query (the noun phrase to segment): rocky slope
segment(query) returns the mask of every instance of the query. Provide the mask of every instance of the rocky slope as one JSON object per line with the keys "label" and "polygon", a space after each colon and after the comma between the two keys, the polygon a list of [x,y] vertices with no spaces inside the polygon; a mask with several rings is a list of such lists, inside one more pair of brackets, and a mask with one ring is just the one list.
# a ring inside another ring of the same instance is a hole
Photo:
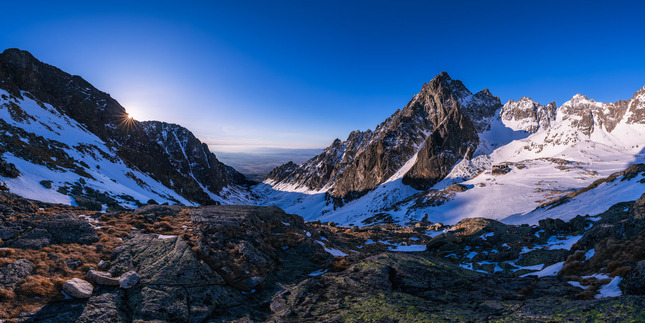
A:
{"label": "rocky slope", "polygon": [[[98,193],[78,191],[74,195],[83,196],[106,203],[99,195],[109,194],[113,204],[129,202],[117,196],[125,195],[144,204],[150,198],[178,203],[195,203],[203,205],[229,202],[229,198],[239,202],[240,197],[230,191],[241,191],[249,182],[235,170],[219,162],[213,153],[189,131],[182,127],[155,122],[141,123],[128,117],[124,108],[106,93],[99,91],[80,77],[68,74],[55,67],[40,62],[28,52],[15,49],[9,49],[0,54],[0,80],[2,124],[3,137],[28,138],[21,140],[3,140],[2,149],[3,157],[11,159],[16,157],[30,164],[43,165],[61,171],[79,173],[78,179],[39,178],[53,183],[54,190],[66,187],[69,191],[74,184],[82,180]],[[123,164],[119,170],[101,170],[88,166],[102,159],[114,164]],[[126,188],[110,190],[92,180],[106,183],[97,177],[105,176]],[[124,175],[135,182],[134,190],[145,197],[136,198],[127,190],[134,186],[123,182],[120,175]],[[34,174],[29,165],[20,162],[16,170]],[[51,197],[49,201],[56,201],[63,197]],[[19,184],[6,183],[11,188]],[[114,172],[122,173],[115,177]]]}
{"label": "rocky slope", "polygon": [[430,187],[444,177],[459,159],[470,158],[478,143],[477,133],[483,130],[494,113],[502,104],[487,89],[473,95],[459,80],[452,80],[445,71],[423,86],[420,92],[402,109],[397,111],[374,130],[352,132],[345,141],[335,140],[323,153],[300,165],[286,164],[272,171],[267,177],[267,182],[279,189],[300,191],[304,190],[329,193],[331,197],[347,202],[363,195],[377,186],[391,179],[408,162],[408,169],[398,176],[407,184],[420,188]]}
{"label": "rocky slope", "polygon": [[[577,321],[639,321],[645,314],[644,278],[645,195],[637,200],[620,203],[597,215],[577,217],[569,221],[546,219],[533,226],[515,226],[480,218],[466,219],[453,226],[422,221],[406,227],[398,225],[376,225],[361,227],[341,227],[330,223],[304,222],[301,217],[270,207],[230,206],[189,207],[148,205],[138,209],[104,214],[81,208],[39,202],[0,192],[0,318],[9,322],[61,321],[74,322],[121,322],[154,320],[184,322],[250,321],[337,322],[393,321],[406,322],[458,320],[475,322],[506,321],[530,322]],[[87,295],[72,288],[87,285]]]}

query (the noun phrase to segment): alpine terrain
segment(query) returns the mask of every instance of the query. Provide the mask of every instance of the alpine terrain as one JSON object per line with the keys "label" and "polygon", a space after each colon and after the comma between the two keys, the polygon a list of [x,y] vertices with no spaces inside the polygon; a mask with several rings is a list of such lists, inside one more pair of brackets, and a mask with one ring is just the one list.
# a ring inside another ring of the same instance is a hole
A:
{"label": "alpine terrain", "polygon": [[183,126],[157,121],[137,121],[114,99],[82,79],[41,62],[25,51],[7,48],[0,56],[0,322],[417,322],[458,321],[478,322],[643,321],[645,314],[645,86],[624,101],[601,103],[579,94],[561,105],[540,103],[526,97],[504,103],[487,89],[474,93],[444,72],[431,79],[405,106],[371,130],[351,132],[346,140],[335,139],[323,152],[301,164],[288,163],[273,169],[261,183],[254,182],[218,160],[208,147]]}

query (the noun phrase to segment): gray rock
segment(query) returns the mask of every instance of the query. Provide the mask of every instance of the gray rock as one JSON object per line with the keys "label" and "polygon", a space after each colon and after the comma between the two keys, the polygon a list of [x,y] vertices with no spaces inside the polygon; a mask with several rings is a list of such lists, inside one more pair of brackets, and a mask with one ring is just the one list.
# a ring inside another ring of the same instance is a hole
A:
{"label": "gray rock", "polygon": [[71,269],[75,270],[76,269],[82,265],[82,261],[80,259],[76,258],[71,258],[73,259],[69,259],[65,260],[65,264]]}
{"label": "gray rock", "polygon": [[136,285],[140,278],[138,274],[134,271],[130,271],[121,275],[119,279],[119,284],[121,288],[128,289]]}
{"label": "gray rock", "polygon": [[119,278],[115,278],[108,272],[101,272],[91,269],[87,272],[86,277],[88,278],[98,285],[111,286],[118,286],[119,284]]}
{"label": "gray rock", "polygon": [[64,292],[70,296],[76,298],[87,298],[91,297],[94,287],[88,282],[84,280],[78,278],[74,278],[69,280],[64,283],[62,287]]}
{"label": "gray rock", "polygon": [[0,267],[0,287],[4,289],[13,290],[19,283],[23,281],[25,277],[29,276],[32,272],[34,266],[32,262],[26,259],[19,259],[10,264]]}
{"label": "gray rock", "polygon": [[546,250],[533,250],[521,255],[519,260],[516,263],[517,265],[522,266],[532,266],[540,264],[547,266],[554,264],[558,262],[565,261],[570,253],[570,251],[562,249]]}
{"label": "gray rock", "polygon": [[99,269],[106,270],[110,267],[110,262],[108,261],[104,261],[102,258],[97,265]]}

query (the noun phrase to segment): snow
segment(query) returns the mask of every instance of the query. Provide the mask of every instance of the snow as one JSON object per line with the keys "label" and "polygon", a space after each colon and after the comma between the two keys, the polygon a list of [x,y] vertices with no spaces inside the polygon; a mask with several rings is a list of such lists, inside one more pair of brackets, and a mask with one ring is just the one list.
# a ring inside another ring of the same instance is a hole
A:
{"label": "snow", "polygon": [[564,261],[549,266],[537,272],[525,274],[520,277],[535,276],[541,277],[548,276],[553,276],[557,275],[559,271],[563,268],[564,262]]}
{"label": "snow", "polygon": [[596,300],[597,299],[607,297],[617,297],[622,295],[622,291],[620,290],[619,285],[622,280],[622,278],[618,276],[615,276],[611,281],[611,282],[605,285],[601,286],[599,290],[597,295],[595,295]]}
{"label": "snow", "polygon": [[483,234],[479,237],[483,240],[487,240],[487,238],[494,236],[495,233],[493,232],[489,232],[484,234]]}
{"label": "snow", "polygon": [[315,271],[307,275],[313,277],[322,275],[323,274],[327,272],[327,270],[325,269],[322,269]]}
{"label": "snow", "polygon": [[575,287],[581,288],[583,289],[587,289],[590,287],[588,286],[584,286],[579,283],[580,282],[574,281],[568,281],[568,283]]}
{"label": "snow", "polygon": [[[523,131],[536,125],[534,120],[501,119],[499,109],[490,122],[490,128],[479,134],[480,143],[472,159],[459,161],[446,178],[432,188],[440,190],[454,183],[465,184],[470,189],[455,194],[443,205],[415,207],[413,199],[406,203],[400,202],[419,192],[401,183],[400,178],[416,163],[416,154],[405,162],[395,174],[364,196],[337,209],[324,199],[322,191],[309,191],[273,182],[256,191],[265,198],[259,201],[259,205],[276,205],[291,213],[302,215],[307,220],[333,221],[342,225],[366,225],[362,221],[371,216],[385,212],[400,224],[417,221],[427,215],[429,221],[453,225],[464,218],[479,217],[495,219],[508,224],[534,224],[546,217],[568,220],[579,214],[596,214],[605,211],[610,204],[637,199],[645,190],[640,176],[629,181],[617,181],[607,183],[571,199],[568,203],[552,208],[538,208],[542,204],[588,186],[597,180],[623,170],[631,163],[644,162],[645,124],[627,122],[632,110],[643,108],[643,103],[630,103],[630,109],[611,132],[597,119],[589,136],[583,134],[575,123],[580,119],[577,114],[582,108],[603,112],[612,105],[591,100],[581,95],[577,95],[556,110],[555,118],[542,106],[537,106],[549,124],[540,124],[535,133]],[[491,175],[491,166],[502,163],[509,164],[511,172],[504,175]],[[518,109],[534,109],[537,104],[530,99],[524,98],[517,102]]]}
{"label": "snow", "polygon": [[156,237],[158,237],[158,239],[163,239],[163,240],[176,238],[178,236],[174,235],[164,235],[160,234]]}
{"label": "snow", "polygon": [[419,252],[427,250],[425,249],[427,248],[425,244],[419,245],[405,245],[397,244],[393,246],[388,248],[390,251],[401,252]]}
{"label": "snow", "polygon": [[347,256],[347,254],[337,249],[331,248],[327,248],[324,242],[316,240],[315,242],[323,246],[324,250],[334,256],[339,257],[343,257]]}
{"label": "snow", "polygon": [[[64,144],[69,147],[61,149],[79,163],[83,162],[89,166],[83,169],[94,178],[82,178],[86,182],[85,186],[103,192],[107,192],[123,206],[127,208],[137,208],[132,202],[119,198],[118,195],[128,195],[139,201],[144,202],[152,198],[161,203],[167,202],[174,204],[173,199],[187,205],[195,205],[170,189],[138,170],[129,168],[103,141],[77,122],[60,113],[57,109],[48,104],[44,104],[44,109],[35,101],[27,97],[23,91],[24,100],[18,100],[18,104],[23,111],[36,120],[17,121],[13,119],[7,109],[1,106],[9,100],[0,99],[0,118],[9,124],[49,140]],[[41,165],[33,164],[6,151],[2,156],[8,162],[15,164],[21,175],[16,178],[0,178],[4,182],[11,192],[25,197],[46,202],[74,205],[75,203],[70,196],[59,193],[57,189],[79,181],[82,177],[75,173],[73,169],[61,170],[53,170]],[[38,183],[44,180],[52,180],[52,189],[47,189]],[[77,150],[73,147],[88,146],[91,153]],[[139,185],[131,175],[143,181],[144,185]],[[5,91],[0,89],[0,95],[10,95]],[[104,159],[99,150],[110,158]]]}

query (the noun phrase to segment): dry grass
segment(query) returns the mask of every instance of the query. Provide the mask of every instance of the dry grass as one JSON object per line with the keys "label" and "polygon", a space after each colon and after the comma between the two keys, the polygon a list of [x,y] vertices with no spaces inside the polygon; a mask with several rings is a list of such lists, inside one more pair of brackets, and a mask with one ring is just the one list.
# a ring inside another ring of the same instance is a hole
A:
{"label": "dry grass", "polygon": [[[190,221],[187,210],[183,210],[178,217],[165,217],[156,222],[151,221],[142,216],[129,211],[113,216],[100,215],[96,224],[101,227],[96,230],[100,240],[92,245],[69,244],[51,245],[38,250],[12,249],[0,249],[0,267],[9,264],[19,259],[27,259],[34,263],[34,269],[31,275],[27,277],[13,291],[0,288],[0,319],[12,318],[23,312],[37,310],[48,302],[64,298],[61,292],[63,283],[67,280],[74,278],[82,278],[90,267],[98,268],[98,261],[110,259],[113,250],[122,243],[122,239],[128,236],[134,228],[147,232],[152,232],[162,234],[182,234],[190,242],[196,241],[191,232],[193,225]],[[58,213],[62,211],[71,212],[69,207],[53,206],[37,213],[46,215]],[[70,268],[65,260],[78,259],[83,264],[75,269]],[[4,220],[18,220],[27,218],[32,214],[21,214],[17,213]],[[74,213],[97,217],[99,214],[81,210],[71,209]],[[5,199],[4,203],[13,201]]]}

